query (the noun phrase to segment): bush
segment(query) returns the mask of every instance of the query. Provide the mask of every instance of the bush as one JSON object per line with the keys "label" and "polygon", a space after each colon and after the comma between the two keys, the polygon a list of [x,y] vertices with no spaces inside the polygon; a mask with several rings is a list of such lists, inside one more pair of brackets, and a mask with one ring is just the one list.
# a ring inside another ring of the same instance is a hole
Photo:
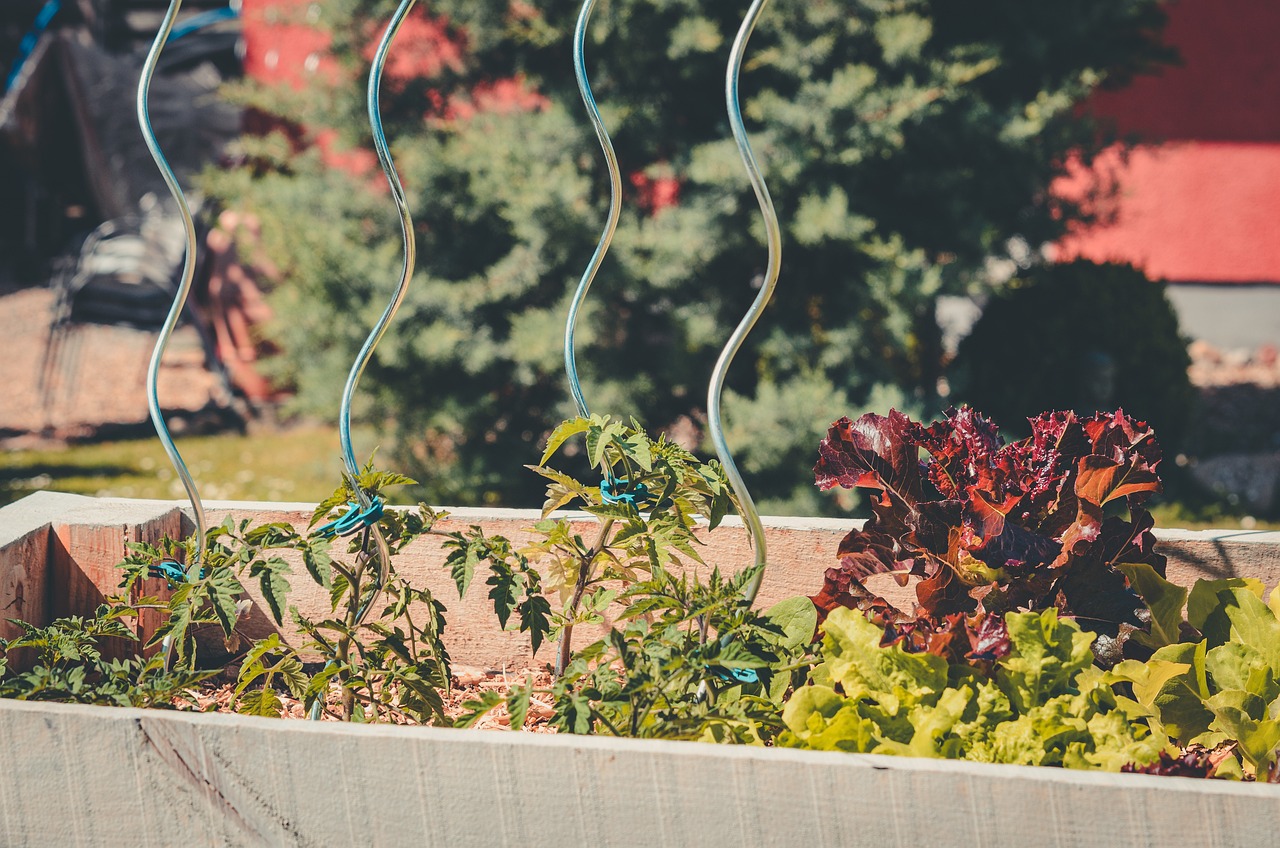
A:
{"label": "bush", "polygon": [[983,410],[1005,430],[1025,436],[1027,419],[1046,409],[1072,409],[1082,414],[1122,407],[1128,415],[1149,422],[1160,434],[1167,451],[1180,447],[1194,398],[1187,374],[1189,360],[1173,309],[1166,297],[1163,284],[1149,280],[1140,270],[1126,264],[1100,264],[1084,260],[1032,269],[992,300],[971,334],[962,344],[952,368],[954,389],[961,400]]}

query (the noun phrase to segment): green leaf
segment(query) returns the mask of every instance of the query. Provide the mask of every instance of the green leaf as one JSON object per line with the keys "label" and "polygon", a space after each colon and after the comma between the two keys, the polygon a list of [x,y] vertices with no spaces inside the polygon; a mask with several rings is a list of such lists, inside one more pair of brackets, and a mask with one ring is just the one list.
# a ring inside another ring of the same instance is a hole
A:
{"label": "green leaf", "polygon": [[1116,665],[1110,672],[1112,680],[1130,682],[1136,701],[1146,707],[1156,709],[1156,699],[1171,680],[1185,674],[1193,667],[1188,663],[1181,663],[1152,659],[1145,662],[1134,660],[1126,660]]}
{"label": "green leaf", "polygon": [[818,620],[816,607],[810,598],[803,596],[796,596],[784,600],[772,606],[764,612],[764,617],[782,629],[785,637],[784,646],[791,648],[798,648],[811,642],[817,629]]}
{"label": "green leaf", "polygon": [[225,636],[230,637],[237,618],[237,605],[241,591],[241,587],[230,568],[214,568],[201,584],[207,592],[213,611],[222,627]]}
{"label": "green leaf", "polygon": [[478,525],[470,526],[471,538],[465,538],[458,534],[446,545],[451,549],[445,562],[458,589],[460,599],[464,596],[474,576],[475,570],[482,557],[481,548],[483,541],[482,530]]}
{"label": "green leaf", "polygon": [[242,667],[240,679],[244,679],[245,669],[255,665],[261,666],[262,656],[281,649],[282,645],[279,633],[271,633],[265,638],[255,641],[241,662]]}
{"label": "green leaf", "polygon": [[709,530],[714,530],[718,528],[732,507],[732,499],[727,491],[721,491],[714,496],[711,502],[711,511],[708,517],[708,524]]}
{"label": "green leaf", "polygon": [[1215,581],[1197,580],[1191,590],[1187,604],[1187,620],[1190,625],[1200,631],[1208,640],[1211,645],[1223,644],[1230,640],[1231,621],[1226,610],[1237,603],[1233,598],[1233,590],[1240,589],[1255,595],[1260,599],[1264,588],[1263,582],[1250,578],[1229,578]]}
{"label": "green leaf", "polygon": [[558,701],[553,723],[560,731],[581,735],[590,733],[593,726],[593,712],[589,698],[582,692],[571,691]]}
{"label": "green leaf", "polygon": [[1183,619],[1183,608],[1187,601],[1188,593],[1186,589],[1163,579],[1148,563],[1121,563],[1116,566],[1127,578],[1134,589],[1143,599],[1152,613],[1150,633],[1136,633],[1133,638],[1138,642],[1153,649],[1176,643],[1180,640],[1180,629]]}
{"label": "green leaf", "polygon": [[605,451],[624,430],[624,426],[621,422],[611,421],[606,417],[599,420],[599,426],[595,420],[592,427],[587,431],[587,449],[589,461],[593,466],[598,467],[604,463]]}
{"label": "green leaf", "polygon": [[308,527],[313,527],[326,518],[335,507],[345,505],[353,495],[349,488],[344,484],[323,500],[319,502],[312,515]]}
{"label": "green leaf", "polygon": [[1280,743],[1280,720],[1262,717],[1267,707],[1257,696],[1237,690],[1230,690],[1214,695],[1206,704],[1215,716],[1211,729],[1218,730],[1239,743],[1239,751],[1254,768],[1256,773],[1263,774],[1276,759],[1276,750]]}
{"label": "green leaf", "polygon": [[866,753],[871,751],[882,741],[873,719],[860,714],[856,703],[840,695],[829,687],[814,685],[800,688],[788,701],[783,712],[783,720],[795,738],[791,744],[817,750],[836,750],[854,753]]}
{"label": "green leaf", "polygon": [[499,621],[500,626],[505,629],[511,613],[518,604],[517,594],[519,587],[519,581],[516,575],[505,562],[495,561],[491,563],[490,575],[486,582],[491,588],[487,596],[493,601],[495,613]]}
{"label": "green leaf", "polygon": [[1186,671],[1169,679],[1161,688],[1154,701],[1160,720],[1169,736],[1184,745],[1207,730],[1214,716],[1203,703],[1210,695],[1205,668],[1207,652],[1206,642],[1195,644],[1182,643],[1168,646],[1155,652],[1149,662],[1179,664],[1187,667]]}
{"label": "green leaf", "polygon": [[1235,589],[1231,592],[1235,603],[1227,608],[1226,612],[1231,625],[1231,639],[1256,649],[1270,669],[1280,675],[1280,622],[1270,608],[1260,600],[1260,594],[1245,588]]}
{"label": "green leaf", "polygon": [[653,459],[651,449],[651,443],[647,435],[641,431],[636,431],[623,442],[626,454],[638,465],[641,470],[648,473],[653,471]]}
{"label": "green leaf", "polygon": [[583,418],[574,418],[563,422],[554,429],[550,436],[546,447],[538,464],[543,467],[551,457],[567,439],[579,433],[587,432],[591,425],[591,420]]}
{"label": "green leaf", "polygon": [[462,712],[454,721],[454,727],[465,728],[472,727],[478,720],[504,702],[504,696],[495,690],[485,690],[479,693],[478,699],[469,699],[462,704]]}
{"label": "green leaf", "polygon": [[635,507],[625,502],[617,503],[603,503],[596,505],[587,505],[583,507],[584,511],[603,519],[610,519],[624,521],[634,521],[639,519],[639,514]]}
{"label": "green leaf", "polygon": [[332,662],[326,664],[319,673],[313,676],[307,685],[305,692],[304,708],[310,711],[316,701],[323,701],[329,682],[339,671],[338,666]]}
{"label": "green leaf", "polygon": [[847,693],[866,691],[893,693],[900,692],[914,700],[926,699],[945,688],[948,674],[947,661],[933,654],[909,654],[896,645],[882,650],[880,643],[883,634],[881,628],[868,621],[861,612],[840,607],[833,610],[824,623],[824,662],[833,681],[842,684]]}
{"label": "green leaf", "polygon": [[1231,690],[1244,691],[1261,698],[1264,703],[1270,703],[1280,696],[1280,684],[1276,679],[1276,669],[1268,664],[1263,654],[1249,644],[1231,642],[1208,651],[1205,663],[1205,669],[1214,691]]}
{"label": "green leaf", "polygon": [[342,600],[350,589],[350,584],[346,577],[341,574],[332,575],[332,584],[330,588],[329,595],[331,606],[331,610],[336,610],[340,601]]}
{"label": "green leaf", "polygon": [[[283,614],[290,590],[290,585],[286,577],[292,571],[284,559],[276,557],[255,561],[251,567],[250,575],[259,579],[260,587],[277,624],[283,624]],[[231,628],[226,628],[229,636]]]}
{"label": "green leaf", "polygon": [[1094,663],[1091,648],[1094,635],[1083,631],[1075,622],[1058,618],[1056,610],[1051,608],[1039,613],[1007,613],[1005,619],[1012,647],[1010,654],[999,661],[995,679],[1017,711],[1026,712],[1056,696],[1067,693],[1074,676]]}
{"label": "green leaf", "polygon": [[525,684],[513,686],[506,700],[507,707],[510,717],[510,729],[517,730],[523,728],[528,714],[533,686],[533,679],[531,674],[527,679]]}
{"label": "green leaf", "polygon": [[332,560],[329,554],[330,539],[313,539],[308,541],[303,548],[303,562],[314,581],[326,589],[332,589]]}
{"label": "green leaf", "polygon": [[295,698],[304,699],[310,682],[309,678],[306,674],[300,661],[296,656],[290,655],[281,659],[276,665],[274,669],[283,679],[290,692]]}
{"label": "green leaf", "polygon": [[239,713],[249,715],[277,718],[281,716],[283,705],[277,693],[269,689],[255,689],[237,700],[236,708]]}
{"label": "green leaf", "polygon": [[520,631],[527,631],[530,635],[532,653],[535,655],[551,630],[552,609],[548,600],[540,594],[534,588],[526,592],[525,598],[517,607],[517,612],[521,618]]}

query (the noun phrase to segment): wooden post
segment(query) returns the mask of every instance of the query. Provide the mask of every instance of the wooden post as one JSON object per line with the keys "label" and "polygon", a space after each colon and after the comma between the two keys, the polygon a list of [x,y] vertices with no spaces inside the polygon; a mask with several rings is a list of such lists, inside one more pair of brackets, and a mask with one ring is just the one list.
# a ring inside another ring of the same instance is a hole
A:
{"label": "wooden post", "polygon": [[[127,553],[127,545],[132,542],[158,543],[163,537],[180,538],[184,532],[182,511],[171,503],[102,499],[64,513],[53,525],[49,548],[48,606],[50,619],[72,615],[89,616],[110,595],[118,592],[122,576],[118,566]],[[134,631],[144,645],[163,620],[158,611],[146,611],[134,625]],[[143,582],[142,594],[166,597],[167,583],[158,577]],[[122,643],[104,646],[104,655],[122,657],[137,653],[137,647]]]}

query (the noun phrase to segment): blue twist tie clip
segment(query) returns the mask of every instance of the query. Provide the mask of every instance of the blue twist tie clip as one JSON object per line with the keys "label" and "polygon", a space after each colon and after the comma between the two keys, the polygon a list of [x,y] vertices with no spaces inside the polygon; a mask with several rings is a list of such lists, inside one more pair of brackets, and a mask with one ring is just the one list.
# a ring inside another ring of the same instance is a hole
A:
{"label": "blue twist tie clip", "polygon": [[730,668],[726,668],[720,671],[716,675],[727,681],[732,681],[738,683],[755,683],[759,682],[759,677],[757,671],[753,669]]}
{"label": "blue twist tie clip", "polygon": [[171,583],[182,583],[186,581],[186,571],[181,565],[173,561],[165,560],[157,563],[153,563],[148,570],[151,577],[162,577],[166,579]]}
{"label": "blue twist tie clip", "polygon": [[[187,583],[186,569],[178,562],[170,560],[163,560],[152,564],[149,568],[149,577],[163,577],[170,583]],[[199,574],[201,580],[208,574],[207,569],[201,567]]]}
{"label": "blue twist tie clip", "polygon": [[650,498],[650,491],[645,483],[637,483],[633,486],[628,486],[628,478],[617,478],[607,474],[600,484],[600,489],[602,500],[607,503],[626,503],[638,509],[642,503]]}
{"label": "blue twist tie clip", "polygon": [[384,508],[383,500],[375,495],[368,509],[362,510],[357,502],[348,502],[346,512],[341,516],[316,528],[312,534],[329,538],[347,535],[372,524],[381,518]]}

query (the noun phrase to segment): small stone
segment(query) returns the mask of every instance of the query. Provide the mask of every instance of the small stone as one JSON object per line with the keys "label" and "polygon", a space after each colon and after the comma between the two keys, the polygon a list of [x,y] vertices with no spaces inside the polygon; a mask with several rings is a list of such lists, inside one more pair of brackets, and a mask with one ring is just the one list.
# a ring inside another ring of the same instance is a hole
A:
{"label": "small stone", "polygon": [[471,686],[479,683],[486,679],[487,675],[485,670],[477,667],[454,664],[451,668],[453,679],[456,685],[463,686]]}

